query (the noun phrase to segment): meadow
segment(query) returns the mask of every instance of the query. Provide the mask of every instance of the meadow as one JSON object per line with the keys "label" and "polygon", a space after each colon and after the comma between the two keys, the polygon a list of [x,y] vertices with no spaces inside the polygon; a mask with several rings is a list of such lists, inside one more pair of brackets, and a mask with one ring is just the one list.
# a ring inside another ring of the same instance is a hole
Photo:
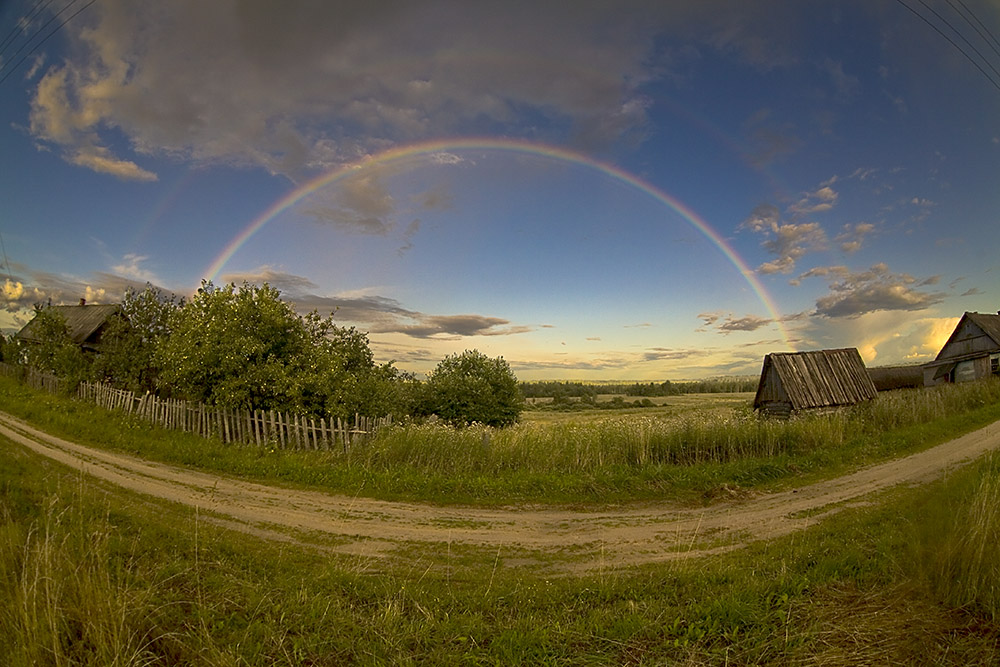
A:
{"label": "meadow", "polygon": [[[925,487],[894,489],[802,532],[723,555],[574,576],[553,577],[510,565],[502,555],[464,546],[436,552],[414,543],[408,558],[377,562],[274,543],[217,527],[191,509],[159,503],[108,487],[2,440],[0,450],[0,651],[9,665],[536,664],[601,665],[650,664],[997,664],[1000,641],[1000,559],[993,548],[1000,535],[1000,455],[986,458]],[[717,417],[698,419],[696,409],[658,416],[622,414],[603,420],[554,424],[526,423],[507,431],[400,426],[363,451],[340,453],[269,451],[192,441],[80,404],[2,384],[3,409],[75,440],[272,482],[370,494],[489,504],[499,498],[601,503],[614,494],[708,502],[704,493],[715,484],[742,482],[757,488],[797,484],[862,464],[920,449],[1000,418],[1000,386],[990,382],[927,392],[895,392],[855,411],[777,423],[759,423],[741,407],[733,407],[725,428]],[[412,478],[458,478],[437,497],[438,480],[406,491]],[[494,496],[473,487],[495,477]],[[557,491],[541,487],[563,477],[573,480]],[[321,464],[340,472],[320,474]]]}

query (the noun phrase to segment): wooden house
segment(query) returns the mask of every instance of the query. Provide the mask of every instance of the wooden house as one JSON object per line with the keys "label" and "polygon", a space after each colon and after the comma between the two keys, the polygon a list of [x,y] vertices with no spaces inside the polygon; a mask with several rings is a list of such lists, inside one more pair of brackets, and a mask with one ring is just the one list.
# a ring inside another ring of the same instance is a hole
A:
{"label": "wooden house", "polygon": [[[73,306],[47,306],[65,318],[71,340],[85,351],[94,352],[99,350],[103,333],[110,320],[119,313],[120,308],[118,304],[100,305],[85,305],[81,299],[81,304]],[[33,317],[16,335],[19,339],[29,343],[34,343],[38,342],[33,326],[37,320]]]}
{"label": "wooden house", "polygon": [[787,353],[773,353],[765,356],[760,379],[754,401],[754,408],[764,414],[786,418],[795,412],[852,405],[875,397],[877,392],[858,350],[854,348]]}
{"label": "wooden house", "polygon": [[974,312],[966,312],[933,362],[924,365],[924,386],[932,386],[946,382],[963,382],[1000,374],[1000,314],[982,314]]}

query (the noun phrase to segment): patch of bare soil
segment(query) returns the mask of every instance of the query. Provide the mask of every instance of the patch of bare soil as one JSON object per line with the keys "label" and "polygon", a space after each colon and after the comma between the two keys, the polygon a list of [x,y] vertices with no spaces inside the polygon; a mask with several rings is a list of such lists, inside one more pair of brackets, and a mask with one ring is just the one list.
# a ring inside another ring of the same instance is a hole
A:
{"label": "patch of bare soil", "polygon": [[469,545],[524,556],[517,561],[505,558],[505,565],[545,563],[560,571],[579,572],[700,556],[735,549],[754,541],[778,537],[800,530],[843,508],[863,503],[867,495],[901,484],[921,485],[1000,446],[1000,422],[927,450],[798,489],[761,495],[721,494],[722,501],[696,510],[671,504],[646,503],[596,511],[538,507],[492,508],[443,507],[417,503],[390,502],[320,492],[285,489],[144,460],[127,455],[89,448],[47,434],[0,411],[0,433],[16,443],[94,477],[136,492],[197,508],[224,526],[268,538],[323,545],[346,554],[379,557],[416,544],[442,552],[454,545]]}

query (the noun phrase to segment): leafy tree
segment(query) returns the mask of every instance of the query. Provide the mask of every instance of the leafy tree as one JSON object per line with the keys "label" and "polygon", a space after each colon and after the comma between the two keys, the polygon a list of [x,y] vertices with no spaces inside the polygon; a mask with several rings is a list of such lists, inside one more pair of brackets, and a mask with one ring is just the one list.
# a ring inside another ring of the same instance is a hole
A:
{"label": "leafy tree", "polygon": [[143,291],[137,291],[129,287],[123,297],[119,314],[109,322],[102,336],[102,348],[94,363],[93,374],[96,379],[135,392],[154,391],[159,371],[154,358],[157,347],[162,344],[169,332],[169,321],[172,313],[183,306],[183,300],[179,300],[173,295],[167,297],[158,289],[148,283]]}
{"label": "leafy tree", "polygon": [[502,357],[490,358],[477,350],[468,350],[460,354],[451,355],[442,360],[430,375],[425,385],[426,399],[423,408],[425,412],[432,413],[449,422],[459,424],[477,422],[497,427],[510,425],[518,421],[524,402],[517,379],[507,363]]}
{"label": "leafy tree", "polygon": [[157,347],[153,360],[160,370],[158,383],[163,391],[182,398],[230,407],[272,409],[309,414],[347,417],[357,412],[382,415],[384,383],[392,380],[392,367],[375,367],[365,334],[335,325],[331,318],[322,318],[314,312],[302,317],[280,298],[280,292],[266,284],[217,287],[205,281],[195,296],[168,317],[169,333]]}
{"label": "leafy tree", "polygon": [[34,319],[31,324],[31,333],[33,340],[30,344],[24,346],[24,356],[27,364],[41,371],[54,374],[67,381],[67,389],[71,391],[88,376],[89,362],[80,347],[72,341],[65,317],[52,307],[36,306]]}

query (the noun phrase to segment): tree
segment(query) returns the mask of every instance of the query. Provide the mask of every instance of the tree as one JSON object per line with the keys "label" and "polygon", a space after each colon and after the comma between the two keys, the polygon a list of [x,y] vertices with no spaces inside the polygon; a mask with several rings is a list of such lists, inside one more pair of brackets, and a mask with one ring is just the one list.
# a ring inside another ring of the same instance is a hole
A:
{"label": "tree", "polygon": [[27,364],[41,371],[54,374],[67,382],[65,386],[70,391],[74,391],[77,385],[88,376],[89,362],[80,347],[73,342],[64,316],[52,307],[36,306],[34,318],[31,323],[32,342],[23,348]]}
{"label": "tree", "polygon": [[172,313],[183,306],[183,300],[179,300],[173,295],[167,297],[158,289],[149,284],[140,293],[129,287],[123,296],[119,315],[110,320],[102,337],[102,348],[94,363],[93,374],[96,380],[112,384],[120,388],[136,392],[154,391],[159,371],[154,359],[157,347],[162,344],[169,332],[169,321]]}
{"label": "tree", "polygon": [[322,318],[314,312],[302,317],[280,298],[280,292],[266,284],[217,287],[205,281],[197,294],[169,317],[169,333],[158,346],[153,360],[160,370],[158,384],[163,392],[186,399],[229,407],[271,409],[316,415],[347,417],[359,412],[366,414],[384,414],[379,400],[383,381],[392,376],[392,368],[375,366],[366,335],[334,324],[331,317]]}
{"label": "tree", "polygon": [[524,402],[517,379],[507,363],[502,357],[490,358],[477,350],[467,350],[461,354],[451,355],[442,360],[430,375],[425,386],[426,397],[424,411],[456,424],[476,422],[499,427],[510,425],[518,421]]}

